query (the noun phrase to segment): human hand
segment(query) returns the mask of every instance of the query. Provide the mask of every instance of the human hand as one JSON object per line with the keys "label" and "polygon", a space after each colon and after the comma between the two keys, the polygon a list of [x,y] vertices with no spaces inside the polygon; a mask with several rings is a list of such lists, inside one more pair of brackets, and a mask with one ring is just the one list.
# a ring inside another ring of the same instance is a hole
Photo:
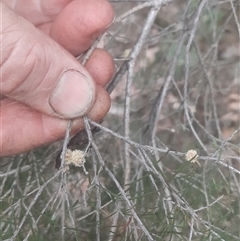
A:
{"label": "human hand", "polygon": [[0,93],[1,101],[0,116],[1,120],[0,129],[0,157],[20,153],[48,143],[53,142],[64,137],[68,119],[74,118],[72,129],[73,134],[84,128],[83,121],[80,117],[85,115],[96,121],[101,120],[109,110],[110,104],[109,96],[103,87],[110,81],[114,72],[114,62],[108,53],[99,49],[95,50],[84,67],[74,58],[88,49],[94,41],[114,21],[114,13],[109,3],[105,0],[64,0],[60,1],[48,0],[13,0],[5,0],[0,3],[2,16],[1,33],[1,64]]}

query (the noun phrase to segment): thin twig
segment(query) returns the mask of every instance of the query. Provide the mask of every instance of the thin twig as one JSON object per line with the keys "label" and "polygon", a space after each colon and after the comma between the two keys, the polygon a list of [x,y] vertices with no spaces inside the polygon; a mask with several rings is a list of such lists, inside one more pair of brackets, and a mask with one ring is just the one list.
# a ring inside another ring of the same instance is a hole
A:
{"label": "thin twig", "polygon": [[112,172],[110,170],[105,164],[101,155],[96,145],[93,140],[90,126],[89,121],[86,116],[85,118],[84,116],[84,121],[86,132],[87,130],[89,140],[101,165],[115,184],[120,192],[126,203],[130,209],[131,212],[134,217],[142,230],[146,236],[148,240],[152,241],[154,240],[149,232],[144,225],[139,217],[135,211],[134,207],[132,203],[127,196],[126,192],[123,189]]}

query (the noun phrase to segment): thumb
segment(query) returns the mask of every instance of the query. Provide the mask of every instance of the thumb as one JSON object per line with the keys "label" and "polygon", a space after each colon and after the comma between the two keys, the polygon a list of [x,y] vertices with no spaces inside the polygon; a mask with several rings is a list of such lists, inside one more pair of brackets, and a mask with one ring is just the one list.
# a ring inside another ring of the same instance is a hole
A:
{"label": "thumb", "polygon": [[1,19],[1,45],[2,55],[0,61],[0,94],[24,103],[27,105],[48,115],[58,116],[66,118],[72,118],[81,116],[87,113],[93,105],[95,100],[95,84],[91,77],[84,67],[80,65],[74,57],[49,37],[39,30],[26,20],[16,15],[4,4],[0,3],[1,10],[2,14]]}

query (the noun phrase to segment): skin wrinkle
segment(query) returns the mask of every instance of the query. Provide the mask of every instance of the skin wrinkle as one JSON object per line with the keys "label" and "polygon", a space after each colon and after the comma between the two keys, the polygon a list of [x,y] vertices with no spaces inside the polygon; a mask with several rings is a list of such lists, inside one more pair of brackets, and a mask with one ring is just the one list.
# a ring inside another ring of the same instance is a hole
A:
{"label": "skin wrinkle", "polygon": [[[11,27],[13,26],[8,26],[6,29],[10,28],[10,30],[6,32],[6,33],[5,35],[5,31],[4,29],[1,33],[1,43],[3,47],[4,51],[2,51],[1,62],[1,67],[5,61],[10,57],[10,55],[14,49],[14,45],[15,46],[17,42],[15,41],[12,43],[8,43],[7,46],[4,46],[4,42],[8,42],[8,37],[9,39],[8,35],[11,35],[13,31],[12,29],[11,31]],[[25,32],[26,31],[22,31],[23,35]],[[8,50],[10,46],[10,50],[8,52]],[[5,59],[5,57],[6,53],[7,55]],[[17,24],[14,25],[18,26]],[[21,32],[20,29],[19,32]],[[3,33],[4,31],[4,35]]]}
{"label": "skin wrinkle", "polygon": [[[36,90],[41,88],[41,91],[44,92],[50,90],[51,90],[51,86],[46,86],[45,84],[44,88],[40,86],[42,85],[42,83],[40,80],[38,83],[37,81],[37,85],[35,82],[34,86],[34,90],[32,90],[32,94],[30,95],[29,96],[29,91],[27,92],[28,94],[26,96],[30,98],[30,100],[33,96],[36,97],[39,95],[41,95],[41,93],[39,90],[36,94],[35,91]],[[43,79],[42,77],[43,80],[48,74],[50,70],[50,67],[52,66],[47,66],[47,67],[43,69],[45,69],[44,73],[45,72],[43,75]],[[31,72],[34,72],[34,66],[32,70]],[[37,67],[41,65],[36,65],[36,68],[39,68]],[[47,61],[44,61],[44,63],[47,63]],[[25,97],[24,98],[25,100]]]}
{"label": "skin wrinkle", "polygon": [[[21,63],[23,63],[21,67],[29,69],[29,70],[28,74],[22,79],[27,79],[32,73],[33,71],[34,73],[36,68],[38,72],[40,67],[44,70],[46,70],[46,73],[43,75],[46,76],[49,71],[49,67],[46,63],[48,62],[44,53],[45,50],[45,52],[48,50],[46,50],[44,45],[40,47],[39,41],[36,37],[36,39],[31,38],[31,40],[34,42],[33,47],[27,50],[28,52],[25,51],[24,56],[26,56],[26,58],[24,57],[22,58]],[[13,48],[17,50],[19,49],[20,54],[22,51],[21,45],[23,45],[22,43],[26,42],[26,37],[28,40],[28,34],[26,34],[20,39],[23,40],[17,43],[20,47],[20,48],[17,47]],[[17,88],[16,88],[8,93],[9,95],[12,94],[17,91],[18,85]],[[35,89],[42,84],[40,80],[39,83],[33,88]],[[33,61],[28,59],[28,56],[30,56],[30,58],[35,57]],[[16,52],[18,53],[13,53],[17,56],[19,56],[18,51]],[[29,62],[30,64],[29,68],[27,65],[29,64],[23,64]],[[39,56],[43,56],[45,59],[37,57]],[[41,34],[37,36],[40,38],[42,37]],[[25,87],[25,91],[23,92],[28,92],[28,91]],[[31,54],[31,52],[36,52],[35,54]],[[17,97],[17,95],[16,98],[16,99],[22,100],[18,98]],[[40,51],[40,53],[38,54],[36,53]],[[34,94],[34,91],[31,92]],[[19,85],[21,84],[20,82]]]}
{"label": "skin wrinkle", "polygon": [[[15,52],[16,48],[13,48],[9,57],[4,63],[1,67],[2,69],[2,76],[7,76],[6,78],[2,78],[1,83],[1,91],[2,89],[5,95],[6,96],[10,95],[13,92],[20,86],[22,85],[22,82],[24,82],[24,78],[22,78],[22,81],[15,81],[13,84],[12,81],[14,76],[12,72],[9,67],[9,63],[11,60],[10,61],[8,60],[13,58],[11,58],[12,55],[16,56],[14,52]],[[9,74],[12,77],[10,78],[9,79]],[[8,83],[11,82],[10,84]],[[5,69],[6,67],[6,71]],[[4,87],[3,85],[4,83]]]}
{"label": "skin wrinkle", "polygon": [[[34,69],[36,64],[37,66],[35,67],[39,68],[39,66],[42,66],[42,63],[39,63],[39,59],[35,59],[34,61],[29,61],[33,66],[27,67],[30,68],[26,77],[29,76]],[[28,63],[28,59],[24,57],[30,56],[32,57],[30,53],[34,49],[35,45],[37,45],[39,44],[37,40],[35,44],[31,49],[30,48],[26,54],[25,52],[25,56],[21,59],[21,62],[22,64],[24,59],[26,64],[27,61]],[[24,37],[28,39],[30,37],[31,39],[31,33],[29,30],[29,37],[28,34],[24,34],[24,36],[23,36],[18,40],[17,44],[21,46],[21,39],[23,39],[23,42],[27,40],[24,39]],[[22,84],[19,82],[12,91],[10,89],[8,94],[10,94],[17,90],[18,86]],[[14,46],[11,46],[14,51],[18,50],[18,48]],[[38,51],[42,49],[38,47]],[[19,52],[21,53],[22,51],[20,48]],[[22,35],[22,33],[21,33],[17,35]],[[38,56],[36,53],[34,56]],[[11,57],[12,56],[8,56],[7,58]],[[23,64],[24,68],[26,65]],[[19,56],[17,53],[16,56]],[[45,56],[43,53],[42,56]],[[46,62],[47,61],[43,62],[46,63]],[[25,33],[24,31],[23,33]],[[33,40],[32,38],[31,40]],[[11,53],[12,55],[12,52]],[[18,62],[17,63],[18,65]],[[40,83],[39,84],[40,86]]]}
{"label": "skin wrinkle", "polygon": [[[17,22],[16,24],[14,23],[11,25],[3,25],[2,23],[1,28],[1,35],[6,36],[14,30],[11,29],[15,29],[15,26],[19,26],[19,25]],[[6,26],[5,29],[2,27]],[[4,33],[8,33],[6,34]]]}
{"label": "skin wrinkle", "polygon": [[[46,78],[46,77],[50,71],[50,70],[52,63],[50,63],[50,65],[47,64],[48,62],[46,58],[47,58],[47,56],[44,52],[46,52],[45,47],[41,48],[38,42],[36,40],[36,44],[33,47],[29,52],[30,53],[26,56],[32,56],[32,54],[30,52],[36,50],[35,52],[39,52],[37,51],[43,52],[42,54],[34,54],[37,58],[35,58],[34,59],[30,74],[24,79],[28,79],[32,74],[32,73],[36,72],[35,69],[37,69],[42,68],[44,71],[45,72],[41,71],[42,75],[42,80]],[[44,85],[44,88],[41,87],[42,83],[42,81],[38,81],[36,85],[36,81],[34,84],[34,90],[31,89],[31,87],[29,92],[26,87],[24,90],[26,90],[26,94],[24,97],[25,100],[27,96],[30,99],[34,97],[36,98],[39,95],[41,95],[41,92],[45,92],[46,91],[51,90],[51,85],[49,86]],[[37,94],[36,95],[35,90],[39,89],[40,87],[42,91],[37,92]],[[39,57],[37,56],[41,56],[41,58],[38,58]],[[43,55],[44,59],[42,57]],[[28,94],[31,93],[30,95]]]}
{"label": "skin wrinkle", "polygon": [[[12,25],[7,26],[6,29],[10,28],[10,31],[7,31],[6,34],[4,29],[3,33],[4,31],[4,34],[2,33],[4,36],[8,36],[8,37],[4,39],[3,43],[6,42],[8,42],[9,36],[11,36],[14,34],[14,36],[20,36],[14,43],[10,44],[9,42],[7,46],[5,46],[4,45],[4,49],[3,53],[5,53],[8,51],[4,50],[9,47],[8,46],[10,46],[10,53],[7,57],[8,60],[11,56],[13,51],[14,51],[19,48],[15,47],[19,45],[21,46],[21,40],[23,40],[26,36],[28,40],[28,34],[23,30],[16,30],[16,27],[13,26],[19,26],[19,23],[15,24],[13,22],[13,25],[11,20],[11,23]],[[21,47],[20,49],[19,51],[21,54],[22,50]],[[12,60],[15,60],[15,56],[12,58]],[[5,57],[4,59],[4,63],[6,61]],[[29,30],[29,34],[31,35],[31,33]],[[23,19],[19,18],[20,21]],[[16,56],[19,56],[18,53]],[[13,30],[12,29],[14,29],[14,33]],[[12,38],[15,39],[17,38]],[[15,52],[14,54],[15,55]]]}
{"label": "skin wrinkle", "polygon": [[[11,78],[6,78],[6,80],[1,82],[6,86],[3,88],[6,96],[13,94],[17,91],[19,87],[22,87],[22,85],[30,74],[32,73],[33,69],[33,65],[35,64],[35,60],[30,62],[28,57],[32,58],[33,56],[28,54],[33,50],[34,46],[30,45],[32,47],[26,51],[26,48],[25,51],[24,56],[23,58],[22,50],[21,46],[22,46],[21,40],[23,40],[26,35],[24,35],[19,41],[15,43],[14,47],[11,52],[11,54],[5,62],[5,65],[7,65],[7,70],[4,71],[4,66],[2,66],[2,75],[3,75],[5,71],[10,70],[9,65],[11,66],[13,62],[17,65],[15,65],[16,68],[20,68],[16,66],[20,64],[19,60],[15,59],[17,55],[19,57],[20,54],[17,53],[21,53],[21,59],[21,63],[25,63],[29,62],[30,64],[21,65],[20,69],[24,67],[24,76],[22,76],[16,80],[12,80],[18,77],[12,73],[10,73]],[[26,59],[24,62],[24,57],[26,57]],[[10,86],[9,81],[12,82]],[[8,75],[6,72],[5,75],[6,73],[8,77]],[[21,81],[18,80],[20,79]],[[7,84],[7,89],[6,87]]]}
{"label": "skin wrinkle", "polygon": [[[15,47],[11,47],[12,45],[15,45],[15,43],[7,45],[10,46],[10,49],[11,50],[6,50],[6,48],[3,49],[5,50],[1,52],[1,63],[0,65],[1,69],[10,56],[14,48]],[[5,55],[3,53],[4,51]],[[6,54],[6,58],[5,56]],[[1,81],[2,83],[2,80]]]}

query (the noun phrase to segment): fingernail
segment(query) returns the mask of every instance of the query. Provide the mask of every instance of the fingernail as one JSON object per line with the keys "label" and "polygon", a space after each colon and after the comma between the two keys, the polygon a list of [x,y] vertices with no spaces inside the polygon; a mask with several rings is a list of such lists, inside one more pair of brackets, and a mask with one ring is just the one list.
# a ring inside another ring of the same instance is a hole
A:
{"label": "fingernail", "polygon": [[93,81],[78,71],[76,70],[66,70],[61,76],[59,80],[57,85],[53,91],[49,99],[49,103],[52,108],[59,116],[67,118],[73,118],[82,116],[87,113],[92,106],[94,102],[94,97],[95,87]]}

